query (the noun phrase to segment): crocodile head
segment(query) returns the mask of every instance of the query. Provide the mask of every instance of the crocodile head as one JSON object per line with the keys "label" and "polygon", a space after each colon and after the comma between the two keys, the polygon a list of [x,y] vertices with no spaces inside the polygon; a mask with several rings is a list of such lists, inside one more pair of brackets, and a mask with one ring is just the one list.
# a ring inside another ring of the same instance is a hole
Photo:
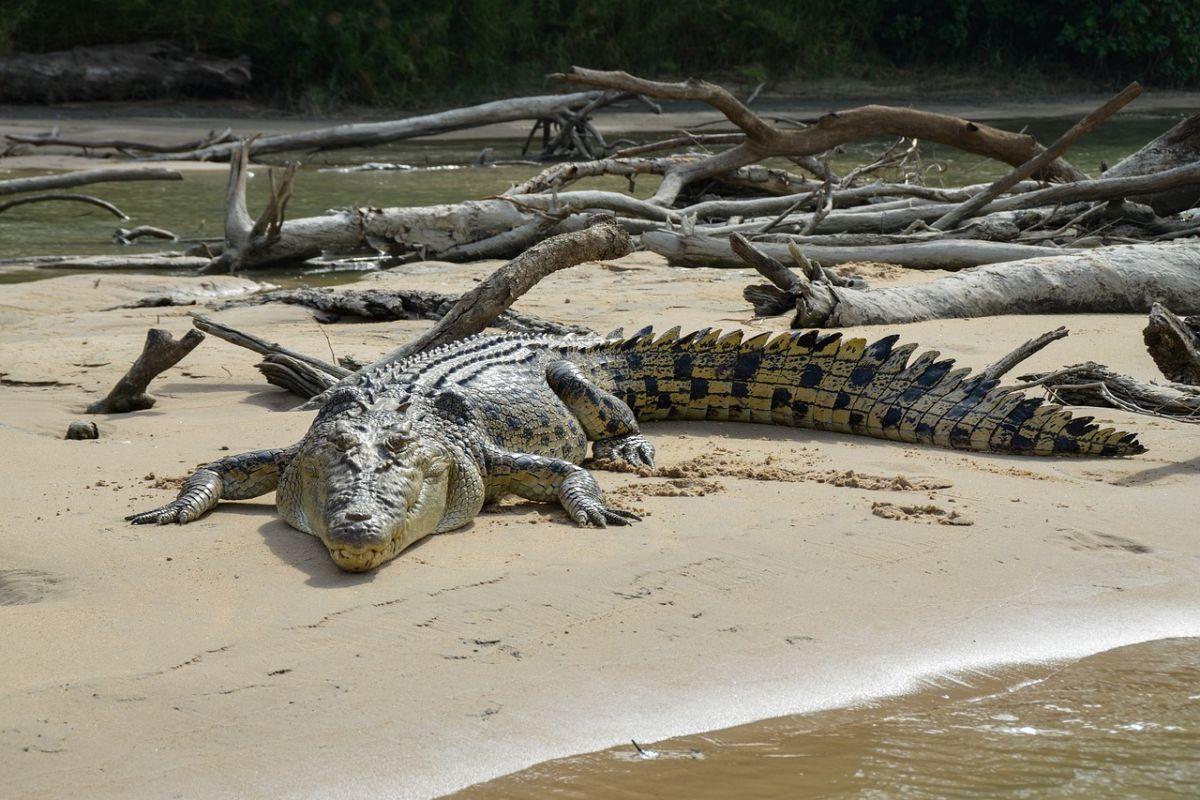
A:
{"label": "crocodile head", "polygon": [[317,419],[282,477],[277,496],[278,509],[291,526],[321,537],[336,564],[346,571],[364,572],[392,559],[412,543],[435,531],[444,516],[449,490],[449,456],[443,445],[415,436],[411,424],[394,404],[353,409],[330,420]]}

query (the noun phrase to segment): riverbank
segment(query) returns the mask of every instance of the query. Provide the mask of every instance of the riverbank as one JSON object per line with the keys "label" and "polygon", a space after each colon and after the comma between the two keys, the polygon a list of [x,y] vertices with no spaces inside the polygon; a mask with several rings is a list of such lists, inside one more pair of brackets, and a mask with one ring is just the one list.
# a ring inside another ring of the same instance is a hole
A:
{"label": "riverbank", "polygon": [[1200,667],[1200,639],[1165,639],[1118,648],[1072,662],[1017,666],[927,679],[913,694],[871,701],[860,706],[779,719],[657,743],[631,743],[609,750],[550,762],[456,793],[453,800],[515,800],[553,796],[570,800],[602,797],[617,800],[721,800],[734,795],[745,800],[773,800],[780,797],[820,800],[902,796],[916,800],[940,800],[945,797],[1016,798],[1030,797],[1103,798],[1190,796],[1200,780],[1200,701],[1194,678]]}
{"label": "riverbank", "polygon": [[[643,523],[621,530],[575,530],[555,508],[510,503],[462,531],[429,539],[385,568],[365,576],[340,573],[317,541],[284,526],[268,498],[229,505],[187,527],[131,528],[120,517],[162,502],[194,464],[231,452],[297,440],[312,415],[286,412],[294,400],[262,382],[251,355],[214,339],[151,387],[160,403],[147,413],[99,418],[99,442],[62,441],[66,425],[122,373],[152,324],[183,333],[188,308],[102,310],[192,279],[75,275],[5,287],[0,311],[1,451],[16,459],[0,487],[0,587],[7,638],[0,656],[0,783],[11,797],[159,797],[181,791],[200,797],[427,797],[564,755],[834,706],[913,687],[918,678],[992,664],[1075,657],[1139,640],[1200,634],[1200,551],[1189,515],[1200,461],[1200,429],[1171,421],[1097,409],[1098,421],[1140,432],[1147,455],[1111,461],[973,455],[814,432],[706,423],[649,426],[661,463],[689,477],[671,480],[599,473],[604,490],[645,513]],[[605,267],[587,265],[549,277],[520,301],[522,310],[606,330],[645,324],[778,330],[785,320],[751,320],[742,293],[745,270],[677,270],[641,253]],[[1141,343],[1139,315],[958,319],[845,332],[875,338],[893,332],[978,368],[1033,335],[1066,323],[1073,334],[1029,360],[1030,371],[1093,359],[1142,378],[1157,374]],[[371,358],[427,323],[320,326],[301,308],[269,306],[222,311],[218,318],[302,351]],[[416,264],[367,280],[461,293],[495,264]],[[870,276],[877,286],[936,278],[891,270]]]}

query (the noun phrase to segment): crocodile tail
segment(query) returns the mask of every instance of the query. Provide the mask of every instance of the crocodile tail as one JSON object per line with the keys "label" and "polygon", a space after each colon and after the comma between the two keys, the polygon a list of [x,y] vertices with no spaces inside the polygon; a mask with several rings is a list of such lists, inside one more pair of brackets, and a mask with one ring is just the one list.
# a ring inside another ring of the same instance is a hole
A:
{"label": "crocodile tail", "polygon": [[1060,407],[998,387],[998,380],[969,375],[969,369],[955,369],[953,359],[939,359],[938,351],[927,351],[912,359],[916,345],[897,345],[898,336],[889,336],[870,344],[860,338],[845,339],[838,333],[822,335],[816,331],[758,335],[745,340],[741,331],[702,330],[681,337],[676,328],[656,338],[649,331],[594,346],[613,381],[615,392],[632,407],[639,420],[714,420],[766,423],[856,434],[917,444],[930,444],[964,450],[1026,454],[1130,455],[1145,452],[1134,434],[1094,425],[1091,417],[1075,417]]}

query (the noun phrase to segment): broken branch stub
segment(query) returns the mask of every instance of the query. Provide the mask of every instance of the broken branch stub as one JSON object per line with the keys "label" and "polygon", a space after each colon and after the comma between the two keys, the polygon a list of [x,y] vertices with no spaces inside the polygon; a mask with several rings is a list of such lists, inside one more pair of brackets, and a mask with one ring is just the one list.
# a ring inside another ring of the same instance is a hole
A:
{"label": "broken branch stub", "polygon": [[146,388],[155,377],[176,364],[205,339],[204,334],[197,330],[190,330],[178,341],[166,330],[153,328],[148,331],[142,353],[105,398],[88,405],[87,412],[92,414],[111,413],[123,413],[151,408],[156,402],[155,398],[146,393]]}

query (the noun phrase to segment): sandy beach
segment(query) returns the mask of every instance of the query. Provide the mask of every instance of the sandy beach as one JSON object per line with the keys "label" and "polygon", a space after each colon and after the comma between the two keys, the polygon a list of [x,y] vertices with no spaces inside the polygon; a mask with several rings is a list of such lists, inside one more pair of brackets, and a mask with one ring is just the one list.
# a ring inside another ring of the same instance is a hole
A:
{"label": "sandy beach", "polygon": [[[686,477],[672,479],[599,472],[605,491],[646,518],[629,529],[576,529],[557,508],[510,502],[464,530],[426,540],[378,572],[355,576],[338,571],[319,542],[284,525],[270,498],[227,504],[188,527],[132,528],[121,517],[163,503],[193,466],[231,452],[289,444],[300,437],[312,415],[287,412],[296,399],[262,382],[252,354],[211,338],[150,387],[160,401],[151,411],[97,418],[99,441],[63,441],[66,426],[123,373],[152,325],[183,334],[190,308],[107,309],[174,286],[237,288],[244,279],[76,275],[7,286],[0,292],[0,501],[5,511],[0,527],[0,793],[15,798],[429,797],[555,757],[637,739],[647,741],[904,691],[922,677],[987,665],[1076,656],[1146,639],[1200,634],[1200,550],[1191,513],[1200,463],[1200,429],[1185,424],[1098,408],[1098,421],[1137,431],[1150,452],[1130,460],[1042,459],[960,453],[845,436],[760,426],[681,422],[647,427],[662,464]],[[606,331],[623,324],[784,330],[787,319],[752,320],[740,292],[751,276],[745,271],[669,269],[658,257],[638,254],[609,265],[585,265],[550,277],[519,302],[520,309]],[[1072,334],[1027,362],[1028,372],[1093,359],[1147,380],[1158,374],[1141,341],[1142,316],[1082,315],[951,320],[844,332],[874,338],[893,332],[979,368],[1033,335],[1066,323]],[[265,306],[220,311],[217,318],[304,352],[372,358],[426,327],[424,322],[319,326],[303,307]],[[496,265],[422,263],[367,277],[363,283],[462,292]],[[928,280],[940,273],[872,272],[874,286]]]}

